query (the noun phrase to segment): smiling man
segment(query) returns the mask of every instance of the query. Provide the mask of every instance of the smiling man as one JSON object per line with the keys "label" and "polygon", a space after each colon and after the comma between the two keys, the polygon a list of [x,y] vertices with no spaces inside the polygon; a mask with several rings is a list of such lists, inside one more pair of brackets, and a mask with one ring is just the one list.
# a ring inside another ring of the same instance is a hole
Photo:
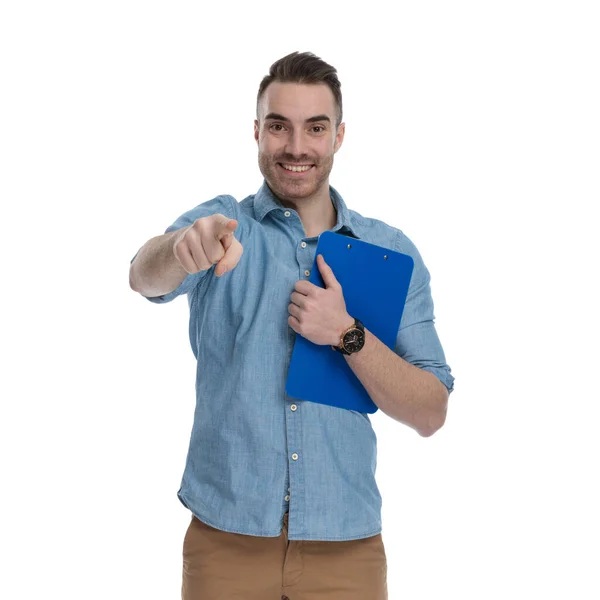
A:
{"label": "smiling man", "polygon": [[[427,438],[444,424],[453,379],[434,326],[429,273],[416,247],[399,229],[349,209],[329,181],[335,155],[344,139],[341,87],[335,69],[313,54],[295,52],[275,62],[259,86],[254,134],[264,183],[258,192],[240,201],[229,195],[215,197],[182,214],[163,234],[150,239],[131,260],[130,286],[154,303],[166,303],[186,293],[190,310],[190,342],[197,362],[195,415],[186,464],[178,497],[193,514],[183,542],[183,600],[242,598],[246,600],[383,600],[387,598],[387,560],[382,538],[381,499],[375,478],[376,437],[367,414],[291,398],[284,389],[295,338],[299,334],[315,344],[328,344],[341,353],[376,405],[387,415]],[[326,288],[317,287],[309,281],[318,239],[325,230],[350,236],[413,256],[415,267],[394,348],[390,349],[360,323],[360,315],[348,315],[341,286],[322,256],[316,260]]]}

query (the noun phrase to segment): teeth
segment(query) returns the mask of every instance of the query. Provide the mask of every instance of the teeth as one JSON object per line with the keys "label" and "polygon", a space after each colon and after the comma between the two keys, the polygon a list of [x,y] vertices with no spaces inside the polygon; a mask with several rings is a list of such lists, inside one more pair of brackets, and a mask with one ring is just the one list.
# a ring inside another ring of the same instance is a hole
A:
{"label": "teeth", "polygon": [[310,169],[311,165],[306,166],[286,165],[284,163],[283,167],[287,170],[289,170],[295,172],[304,172]]}

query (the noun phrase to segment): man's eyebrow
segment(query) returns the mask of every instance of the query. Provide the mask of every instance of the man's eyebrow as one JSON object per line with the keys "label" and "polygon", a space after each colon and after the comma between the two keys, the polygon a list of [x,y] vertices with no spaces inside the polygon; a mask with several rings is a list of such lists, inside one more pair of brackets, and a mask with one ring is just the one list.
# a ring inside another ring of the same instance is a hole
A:
{"label": "man's eyebrow", "polygon": [[[277,113],[270,113],[266,115],[265,120],[277,120],[286,122],[290,123],[290,119],[281,115]],[[330,118],[326,115],[319,115],[308,118],[305,122],[309,123],[323,121],[331,122]]]}
{"label": "man's eyebrow", "polygon": [[278,120],[286,122],[290,122],[291,121],[287,118],[279,114],[275,113],[270,113],[266,115],[265,120],[269,120],[270,119],[274,120]]}

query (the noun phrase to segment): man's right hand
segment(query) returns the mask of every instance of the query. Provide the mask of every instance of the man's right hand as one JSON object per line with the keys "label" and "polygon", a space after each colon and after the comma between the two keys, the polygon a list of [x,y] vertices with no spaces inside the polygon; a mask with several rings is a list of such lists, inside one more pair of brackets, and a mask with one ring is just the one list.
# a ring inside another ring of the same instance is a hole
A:
{"label": "man's right hand", "polygon": [[240,242],[233,236],[239,222],[218,213],[209,216],[197,219],[193,224],[183,229],[174,241],[173,248],[174,255],[185,270],[190,274],[209,269],[212,265],[216,263],[215,274],[220,277],[227,271],[234,269],[242,256],[243,248]]}

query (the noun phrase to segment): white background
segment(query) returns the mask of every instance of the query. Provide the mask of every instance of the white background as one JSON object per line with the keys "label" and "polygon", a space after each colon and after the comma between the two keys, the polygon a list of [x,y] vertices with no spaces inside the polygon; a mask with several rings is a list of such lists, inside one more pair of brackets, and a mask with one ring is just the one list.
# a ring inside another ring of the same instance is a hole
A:
{"label": "white background", "polygon": [[0,597],[12,600],[48,597],[66,599],[180,598],[181,546],[190,515],[177,498],[193,418],[195,365],[187,333],[188,306],[184,297],[164,306],[153,305],[128,288],[128,263],[138,248],[190,208],[223,192],[242,199],[261,185],[252,126],[257,86],[273,61],[294,50],[312,51],[338,68],[344,96],[345,143],[337,156],[331,180],[350,208],[402,229],[417,245],[431,273],[437,328],[456,382],[445,427],[427,439],[379,412],[372,418],[379,442],[378,482],[381,488],[390,600],[571,598],[583,600],[600,598],[598,492],[599,418],[598,221],[600,147],[599,22],[593,2],[478,1],[381,3],[264,2],[240,4],[153,1],[33,2],[12,0],[0,8],[0,164],[3,362],[1,419]]}

